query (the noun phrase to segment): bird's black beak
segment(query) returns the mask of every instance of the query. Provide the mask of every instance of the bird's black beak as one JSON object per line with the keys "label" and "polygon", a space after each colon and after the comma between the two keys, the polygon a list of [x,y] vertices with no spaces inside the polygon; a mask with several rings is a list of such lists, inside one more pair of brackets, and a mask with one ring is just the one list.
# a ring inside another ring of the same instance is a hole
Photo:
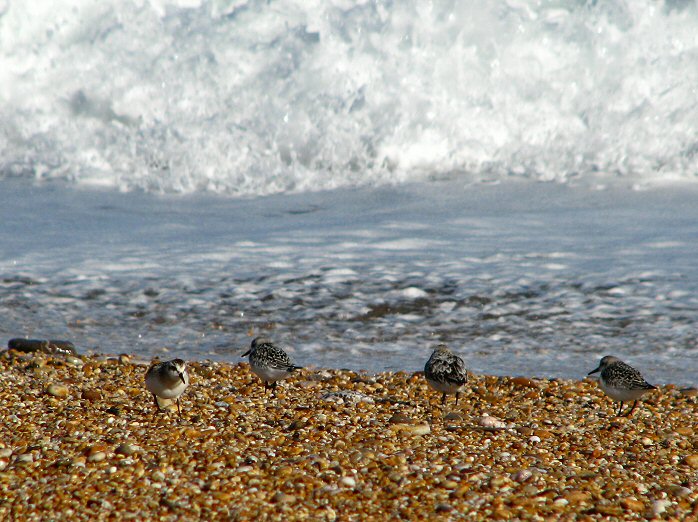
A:
{"label": "bird's black beak", "polygon": [[186,384],[186,380],[184,375],[183,372],[178,374],[180,375],[179,376],[181,380],[184,384]]}
{"label": "bird's black beak", "polygon": [[245,353],[241,355],[241,357],[245,357],[249,355],[251,351],[251,349],[248,349]]}
{"label": "bird's black beak", "polygon": [[600,366],[595,369],[589,372],[588,375],[591,375],[599,371],[600,370]]}

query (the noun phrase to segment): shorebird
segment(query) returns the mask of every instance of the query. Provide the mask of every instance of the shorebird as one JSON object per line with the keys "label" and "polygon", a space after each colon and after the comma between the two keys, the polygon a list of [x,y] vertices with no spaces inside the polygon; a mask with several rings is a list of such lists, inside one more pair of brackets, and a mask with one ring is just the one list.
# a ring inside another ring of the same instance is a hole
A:
{"label": "shorebird", "polygon": [[265,389],[271,389],[274,397],[277,381],[288,377],[290,373],[303,367],[294,365],[287,354],[270,340],[264,337],[258,337],[252,340],[250,349],[245,352],[242,357],[249,356],[249,360],[252,371],[264,382]]}
{"label": "shorebird", "polygon": [[468,379],[467,371],[463,361],[460,357],[451,352],[445,344],[439,344],[434,350],[426,364],[424,370],[425,377],[429,385],[436,390],[442,393],[442,405],[445,404],[447,394],[455,394],[456,398],[456,406],[458,403],[459,395],[461,390]]}
{"label": "shorebird", "polygon": [[174,360],[153,364],[146,373],[145,378],[145,384],[147,389],[153,396],[157,408],[160,410],[160,406],[157,399],[158,397],[166,399],[176,399],[178,412],[181,418],[180,400],[179,398],[188,386],[190,381],[185,362],[181,359],[174,359]]}
{"label": "shorebird", "polygon": [[599,383],[603,391],[615,401],[620,401],[617,416],[621,416],[622,407],[624,402],[633,401],[632,407],[626,412],[624,416],[628,416],[632,414],[637,404],[639,398],[648,391],[657,388],[646,382],[639,371],[614,356],[606,356],[601,359],[598,367],[587,374],[591,375],[600,371]]}

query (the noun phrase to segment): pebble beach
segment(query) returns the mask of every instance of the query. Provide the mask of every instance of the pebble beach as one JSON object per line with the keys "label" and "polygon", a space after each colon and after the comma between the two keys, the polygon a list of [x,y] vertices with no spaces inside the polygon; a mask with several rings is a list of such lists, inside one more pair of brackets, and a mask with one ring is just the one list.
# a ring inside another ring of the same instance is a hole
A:
{"label": "pebble beach", "polygon": [[181,399],[182,417],[171,404],[158,413],[142,382],[149,362],[134,357],[28,353],[8,349],[0,354],[0,410],[0,519],[47,520],[145,519],[160,520],[384,520],[393,519],[448,520],[582,520],[637,519],[679,520],[698,517],[698,431],[695,424],[696,390],[664,385],[646,395],[631,418],[614,416],[615,405],[590,378],[581,381],[471,375],[457,406],[452,396],[443,407],[440,394],[429,388],[421,372],[369,373],[343,370],[303,369],[279,385],[273,399],[245,363],[188,362],[191,384]]}

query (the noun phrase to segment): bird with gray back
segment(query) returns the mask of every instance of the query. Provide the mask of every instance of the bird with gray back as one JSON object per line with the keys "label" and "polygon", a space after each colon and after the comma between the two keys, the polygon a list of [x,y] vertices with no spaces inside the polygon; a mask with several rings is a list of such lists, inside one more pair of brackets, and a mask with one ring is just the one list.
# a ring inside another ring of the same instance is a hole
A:
{"label": "bird with gray back", "polygon": [[598,367],[591,371],[588,375],[600,372],[599,379],[600,386],[605,393],[614,400],[620,402],[617,416],[621,416],[622,407],[624,402],[633,401],[633,406],[622,416],[627,416],[631,415],[635,408],[640,397],[656,387],[646,382],[639,371],[614,356],[606,356],[601,359]]}
{"label": "bird with gray back", "polygon": [[460,393],[463,387],[467,383],[468,377],[463,359],[456,355],[444,344],[439,344],[434,350],[426,364],[424,370],[425,377],[429,385],[436,390],[442,393],[442,404],[445,404],[447,394],[455,394],[457,406]]}
{"label": "bird with gray back", "polygon": [[277,381],[287,378],[294,371],[303,368],[300,366],[294,365],[287,354],[270,340],[264,337],[258,337],[252,340],[250,349],[245,352],[242,357],[249,356],[249,360],[252,371],[262,380],[266,389],[271,389],[274,397]]}
{"label": "bird with gray back", "polygon": [[158,401],[158,397],[165,399],[175,399],[176,401],[178,412],[181,418],[180,397],[188,386],[190,381],[185,362],[181,359],[174,359],[174,360],[153,364],[147,371],[145,377],[145,384],[147,389],[153,396],[158,412],[160,409],[160,405]]}

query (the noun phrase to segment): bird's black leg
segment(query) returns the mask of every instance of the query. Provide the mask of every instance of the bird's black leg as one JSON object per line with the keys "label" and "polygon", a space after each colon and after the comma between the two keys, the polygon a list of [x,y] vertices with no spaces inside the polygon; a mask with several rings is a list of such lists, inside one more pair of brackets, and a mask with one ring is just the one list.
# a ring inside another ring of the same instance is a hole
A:
{"label": "bird's black leg", "polygon": [[621,401],[619,405],[619,407],[618,411],[616,415],[619,416],[621,416],[622,406],[623,406],[623,402]]}
{"label": "bird's black leg", "polygon": [[156,407],[157,412],[159,412],[161,409],[159,403],[155,394],[152,394]]}
{"label": "bird's black leg", "polygon": [[182,416],[180,406],[180,398],[178,397],[176,401],[177,402],[177,406],[178,412],[180,419]]}
{"label": "bird's black leg", "polygon": [[277,382],[275,381],[269,385],[272,391],[272,397],[276,398],[275,392],[277,384]]}
{"label": "bird's black leg", "polygon": [[636,407],[638,400],[634,401],[632,406],[628,412],[627,411],[626,416],[631,416]]}
{"label": "bird's black leg", "polygon": [[441,402],[442,406],[445,405],[446,399],[446,394],[444,391],[442,394],[442,400]]}
{"label": "bird's black leg", "polygon": [[455,397],[456,395],[456,399],[455,403],[457,407],[458,403],[460,392],[456,392]]}

